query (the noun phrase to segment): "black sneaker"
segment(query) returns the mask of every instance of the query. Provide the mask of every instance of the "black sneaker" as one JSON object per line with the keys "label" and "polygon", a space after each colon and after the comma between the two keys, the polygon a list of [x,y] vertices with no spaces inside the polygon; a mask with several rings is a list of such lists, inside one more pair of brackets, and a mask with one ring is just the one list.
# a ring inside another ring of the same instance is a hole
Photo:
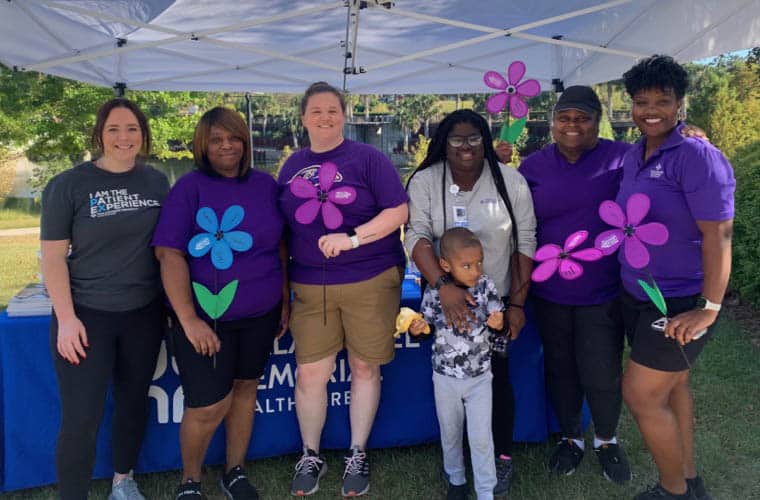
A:
{"label": "black sneaker", "polygon": [[509,490],[513,474],[513,466],[511,458],[501,458],[504,456],[500,456],[495,459],[496,465],[496,471],[497,483],[493,491],[493,496],[500,496],[506,494]]}
{"label": "black sneaker", "polygon": [[697,477],[691,479],[687,478],[686,481],[688,486],[696,500],[713,500],[709,493],[706,489],[702,480],[700,476],[695,476]]}
{"label": "black sneaker", "polygon": [[458,485],[454,485],[449,483],[446,500],[467,500],[469,493],[469,488],[468,484]]}
{"label": "black sneaker", "polygon": [[572,439],[563,438],[557,445],[554,451],[547,462],[547,466],[550,471],[562,475],[569,475],[573,474],[579,465],[584,455],[584,450],[579,447]]}
{"label": "black sneaker", "polygon": [[220,487],[229,500],[258,500],[259,498],[257,491],[253,485],[249,481],[244,469],[240,466],[236,466],[228,472],[224,474],[220,480]]}
{"label": "black sneaker", "polygon": [[319,491],[319,480],[327,472],[327,465],[323,457],[310,449],[305,449],[303,455],[296,465],[291,487],[291,494],[295,496],[307,496]]}
{"label": "black sneaker", "polygon": [[599,447],[593,449],[602,468],[603,476],[608,480],[615,483],[622,484],[631,480],[632,476],[630,466],[626,456],[623,450],[619,445],[612,443],[605,443]]}
{"label": "black sneaker", "polygon": [[178,486],[176,491],[175,500],[206,500],[206,498],[203,494],[201,488],[201,483],[190,480],[185,481],[187,482],[182,483]]}
{"label": "black sneaker", "polygon": [[369,491],[369,464],[366,453],[357,448],[352,448],[349,453],[344,458],[345,468],[343,476],[343,484],[341,492],[343,497],[354,497],[363,495]]}
{"label": "black sneaker", "polygon": [[659,483],[640,493],[634,497],[634,500],[693,500],[694,498],[690,489],[687,489],[686,493],[678,495],[666,491]]}

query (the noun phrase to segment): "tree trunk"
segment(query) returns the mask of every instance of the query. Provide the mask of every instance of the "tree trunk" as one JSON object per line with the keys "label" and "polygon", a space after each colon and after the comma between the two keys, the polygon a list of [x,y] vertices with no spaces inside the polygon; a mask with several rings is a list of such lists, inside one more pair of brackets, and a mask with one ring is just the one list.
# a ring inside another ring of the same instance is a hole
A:
{"label": "tree trunk", "polygon": [[611,124],[614,118],[613,109],[613,90],[612,85],[609,81],[606,85],[607,89],[607,103],[608,117]]}
{"label": "tree trunk", "polygon": [[264,113],[263,117],[262,132],[262,136],[265,136],[266,134],[267,125],[268,119],[268,114],[266,113]]}
{"label": "tree trunk", "polygon": [[425,137],[429,137],[429,127],[430,119],[428,118],[425,119],[424,129],[424,133]]}
{"label": "tree trunk", "polygon": [[364,110],[365,121],[369,122],[370,118],[370,95],[365,95],[365,105]]}
{"label": "tree trunk", "polygon": [[406,154],[409,150],[409,131],[408,127],[404,127],[403,129],[404,135],[404,143],[403,150]]}
{"label": "tree trunk", "polygon": [[457,110],[461,109],[461,98],[460,94],[456,94],[456,102],[455,109]]}

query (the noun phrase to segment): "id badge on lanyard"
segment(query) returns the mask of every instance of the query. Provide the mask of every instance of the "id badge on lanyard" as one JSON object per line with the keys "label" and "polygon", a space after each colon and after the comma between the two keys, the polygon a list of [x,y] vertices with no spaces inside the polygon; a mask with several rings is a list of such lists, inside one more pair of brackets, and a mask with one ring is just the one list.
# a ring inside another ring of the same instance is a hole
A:
{"label": "id badge on lanyard", "polygon": [[452,207],[453,213],[453,219],[455,227],[468,227],[468,222],[467,207],[463,205],[454,204]]}

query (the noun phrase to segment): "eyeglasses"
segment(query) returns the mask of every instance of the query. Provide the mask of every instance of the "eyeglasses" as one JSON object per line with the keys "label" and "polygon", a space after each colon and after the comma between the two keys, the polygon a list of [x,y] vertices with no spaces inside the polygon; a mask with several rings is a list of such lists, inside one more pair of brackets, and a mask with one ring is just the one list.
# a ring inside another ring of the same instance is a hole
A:
{"label": "eyeglasses", "polygon": [[467,142],[471,147],[475,147],[481,145],[483,141],[483,136],[475,134],[477,135],[471,135],[467,137],[459,136],[450,136],[447,138],[447,142],[451,147],[455,148],[459,148],[463,146]]}

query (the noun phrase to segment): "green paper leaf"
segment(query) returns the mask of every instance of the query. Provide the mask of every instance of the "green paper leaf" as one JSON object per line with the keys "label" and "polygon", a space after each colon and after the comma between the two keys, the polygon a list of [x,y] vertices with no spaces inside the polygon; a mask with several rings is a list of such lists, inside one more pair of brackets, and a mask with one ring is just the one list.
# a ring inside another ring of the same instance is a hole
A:
{"label": "green paper leaf", "polygon": [[639,279],[638,283],[663,316],[667,316],[667,306],[664,298],[661,292],[656,283],[653,280],[653,287],[644,281]]}
{"label": "green paper leaf", "polygon": [[504,122],[501,128],[499,137],[500,141],[508,141],[509,133],[509,127],[507,123],[508,122]]}
{"label": "green paper leaf", "polygon": [[501,133],[502,140],[506,140],[511,144],[515,144],[516,140],[517,140],[523,131],[525,127],[527,119],[524,117],[517,120],[510,125],[505,136],[504,131],[504,125],[502,128],[502,135]]}
{"label": "green paper leaf", "polygon": [[192,286],[199,304],[205,313],[212,319],[216,319],[222,316],[230,306],[234,298],[239,281],[234,279],[224,287],[218,294],[214,294],[203,285],[196,282],[192,282]]}

